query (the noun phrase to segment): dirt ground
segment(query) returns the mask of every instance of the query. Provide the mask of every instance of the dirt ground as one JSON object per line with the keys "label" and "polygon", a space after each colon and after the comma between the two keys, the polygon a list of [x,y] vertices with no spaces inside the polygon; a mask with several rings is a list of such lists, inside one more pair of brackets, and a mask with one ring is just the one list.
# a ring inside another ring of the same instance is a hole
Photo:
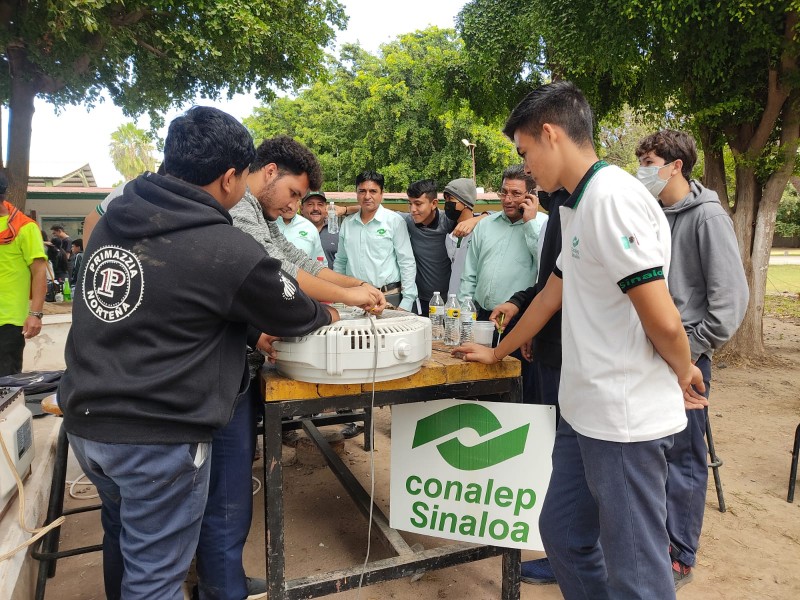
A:
{"label": "dirt ground", "polygon": [[[681,600],[773,599],[792,600],[800,598],[800,488],[794,505],[786,502],[791,446],[800,417],[800,324],[766,318],[765,335],[772,360],[769,366],[736,367],[717,364],[713,375],[711,417],[717,450],[724,463],[721,472],[728,512],[719,513],[717,498],[710,476],[704,528],[694,582],[679,591]],[[367,524],[329,470],[299,465],[290,449],[285,450],[285,473],[287,562],[288,576],[295,577],[360,564],[365,557]],[[494,559],[428,573],[419,581],[401,580],[380,584],[341,594],[339,598],[489,600],[500,597],[500,560]],[[93,600],[103,598],[101,556],[94,554],[61,560],[56,577],[48,583],[46,600]],[[377,502],[388,512],[390,412],[386,409],[377,411],[375,466]],[[62,548],[100,541],[101,535],[97,513],[72,516],[64,528]],[[260,491],[255,498],[254,521],[245,555],[247,573],[263,577],[263,505]],[[369,490],[369,456],[359,447],[360,438],[346,442],[345,461]],[[557,586],[522,585],[521,599],[561,599]],[[443,544],[441,540],[408,534],[409,544],[420,542],[427,548]],[[373,536],[372,559],[390,556]],[[260,479],[262,463],[256,462],[252,473]],[[539,553],[525,552],[522,559],[539,557]],[[89,503],[71,500],[72,505]]]}

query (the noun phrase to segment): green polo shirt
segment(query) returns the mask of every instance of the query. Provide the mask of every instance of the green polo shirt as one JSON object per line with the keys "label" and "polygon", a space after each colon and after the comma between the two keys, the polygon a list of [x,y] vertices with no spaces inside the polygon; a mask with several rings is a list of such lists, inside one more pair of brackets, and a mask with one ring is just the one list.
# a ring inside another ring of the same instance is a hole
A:
{"label": "green polo shirt", "polygon": [[473,232],[459,289],[458,299],[461,303],[466,296],[470,296],[484,309],[491,310],[496,306],[508,300],[513,294],[530,286],[535,282],[538,274],[538,241],[542,226],[546,221],[546,216],[541,213],[526,223],[521,218],[513,224],[501,210],[489,216],[479,222]]}
{"label": "green polo shirt", "polygon": [[399,281],[402,287],[402,300],[399,307],[410,311],[417,298],[416,275],[416,264],[405,221],[400,215],[380,205],[373,218],[365,225],[361,220],[360,212],[344,219],[341,225],[339,236],[339,248],[334,263],[334,271],[366,281],[378,288]]}
{"label": "green polo shirt", "polygon": [[280,230],[287,239],[295,246],[307,254],[313,260],[323,262],[324,266],[327,266],[325,255],[322,247],[319,233],[315,226],[307,219],[298,213],[293,218],[288,225],[283,218],[279,217],[276,222]]}

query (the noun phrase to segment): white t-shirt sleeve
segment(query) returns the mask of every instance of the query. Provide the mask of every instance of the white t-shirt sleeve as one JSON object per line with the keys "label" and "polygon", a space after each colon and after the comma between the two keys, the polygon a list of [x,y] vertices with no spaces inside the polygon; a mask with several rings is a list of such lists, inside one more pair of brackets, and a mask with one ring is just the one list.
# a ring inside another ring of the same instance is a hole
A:
{"label": "white t-shirt sleeve", "polygon": [[669,231],[662,231],[658,215],[653,211],[661,209],[633,188],[624,188],[602,198],[586,207],[590,209],[588,217],[593,231],[589,243],[593,254],[605,267],[609,275],[624,293],[641,284],[665,278],[665,269],[669,261],[669,243],[661,239],[662,234],[669,236]]}

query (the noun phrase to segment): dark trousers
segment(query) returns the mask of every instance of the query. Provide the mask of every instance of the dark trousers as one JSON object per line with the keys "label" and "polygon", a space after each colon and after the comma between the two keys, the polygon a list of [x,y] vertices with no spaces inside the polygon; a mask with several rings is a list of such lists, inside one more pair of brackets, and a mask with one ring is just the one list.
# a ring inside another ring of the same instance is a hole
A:
{"label": "dark trousers", "polygon": [[0,325],[0,376],[16,374],[22,372],[23,356],[23,352],[25,344],[25,339],[22,333],[22,327],[10,324]]}
{"label": "dark trousers", "polygon": [[429,317],[429,300],[422,300],[419,297],[412,307],[412,312],[420,316]]}
{"label": "dark trousers", "polygon": [[665,453],[672,445],[672,436],[644,442],[625,443],[602,441],[577,434],[565,420],[560,419],[552,457],[553,471],[539,521],[544,546],[565,600],[664,600],[674,600],[675,594],[669,554],[665,551],[669,543],[666,527],[666,491],[667,465]]}
{"label": "dark trousers", "polygon": [[251,380],[248,390],[239,396],[230,422],[214,433],[211,449],[211,463],[208,499],[203,517],[197,552],[198,591],[201,600],[242,600],[247,597],[246,577],[242,561],[243,550],[250,529],[252,517],[252,465],[256,435],[256,410],[261,402],[257,380]]}
{"label": "dark trousers", "polygon": [[104,533],[103,544],[103,566],[106,597],[110,600],[151,600],[156,598],[166,600],[183,600],[182,586],[196,549],[208,487],[209,467],[208,457],[201,461],[203,451],[207,451],[209,444],[161,444],[143,445],[103,443],[68,434],[69,443],[84,472],[96,487],[102,501],[101,518]]}
{"label": "dark trousers", "polygon": [[[521,372],[523,388],[523,403],[528,404],[536,404],[537,392],[537,368],[534,362],[530,362],[523,358],[520,350],[518,349],[511,353],[511,356],[519,360],[521,364]],[[483,307],[477,306],[477,320],[482,321],[488,321],[492,311],[484,309]],[[505,325],[504,334],[510,332],[518,324],[518,319],[514,319],[509,323]],[[493,347],[495,347],[499,341],[499,335],[496,329],[493,338]]]}
{"label": "dark trousers", "polygon": [[[705,438],[706,414],[704,410],[687,410],[687,428],[674,435],[675,445],[666,453],[668,465],[667,494],[667,527],[669,534],[672,558],[688,566],[694,566],[703,522],[708,478],[707,447]],[[710,392],[711,376],[711,361],[708,356],[703,355],[695,362],[703,374],[706,390],[704,395],[708,398]]]}

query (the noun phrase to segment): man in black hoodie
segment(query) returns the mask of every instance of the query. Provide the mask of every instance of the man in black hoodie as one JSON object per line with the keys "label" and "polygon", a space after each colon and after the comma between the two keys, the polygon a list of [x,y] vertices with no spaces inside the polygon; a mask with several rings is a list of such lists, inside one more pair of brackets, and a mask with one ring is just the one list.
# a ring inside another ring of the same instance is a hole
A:
{"label": "man in black hoodie", "polygon": [[72,328],[66,346],[67,370],[60,386],[59,398],[70,443],[84,471],[97,487],[102,501],[105,591],[108,598],[182,600],[181,586],[196,548],[208,487],[208,447],[213,431],[228,422],[237,396],[247,384],[245,356],[247,325],[282,336],[301,336],[336,319],[338,314],[306,296],[291,277],[249,236],[232,227],[228,210],[241,199],[254,148],[248,131],[231,116],[211,107],[195,107],[171,123],[165,145],[165,177],[148,172],[128,184],[97,226],[86,251],[80,294],[74,299]]}

